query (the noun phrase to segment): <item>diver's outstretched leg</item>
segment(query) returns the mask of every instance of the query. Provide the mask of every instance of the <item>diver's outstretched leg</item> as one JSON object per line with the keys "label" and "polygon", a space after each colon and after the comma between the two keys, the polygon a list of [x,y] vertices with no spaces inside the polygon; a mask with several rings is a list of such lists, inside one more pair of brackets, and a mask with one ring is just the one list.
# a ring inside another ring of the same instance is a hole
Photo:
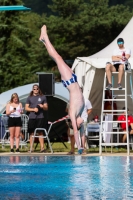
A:
{"label": "diver's outstretched leg", "polygon": [[57,52],[51,43],[47,34],[46,26],[44,24],[43,27],[41,29],[41,34],[39,40],[43,42],[50,56],[56,63],[58,67],[60,73],[63,80],[69,80],[72,76],[73,71],[69,68],[69,67],[64,61],[62,58]]}

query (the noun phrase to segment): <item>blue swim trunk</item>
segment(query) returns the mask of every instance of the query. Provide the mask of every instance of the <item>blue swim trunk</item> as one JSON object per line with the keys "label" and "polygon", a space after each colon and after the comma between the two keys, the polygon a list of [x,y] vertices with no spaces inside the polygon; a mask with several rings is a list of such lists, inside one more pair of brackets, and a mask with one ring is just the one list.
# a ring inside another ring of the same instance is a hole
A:
{"label": "blue swim trunk", "polygon": [[64,87],[66,87],[73,83],[77,82],[77,76],[74,74],[72,74],[72,78],[66,81],[62,80],[60,81],[63,83]]}

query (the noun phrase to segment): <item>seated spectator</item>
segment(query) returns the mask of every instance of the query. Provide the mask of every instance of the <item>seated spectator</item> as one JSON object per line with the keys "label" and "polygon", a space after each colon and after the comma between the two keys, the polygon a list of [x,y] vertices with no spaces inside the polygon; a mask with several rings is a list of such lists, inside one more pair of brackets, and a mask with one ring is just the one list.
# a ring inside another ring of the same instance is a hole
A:
{"label": "seated spectator", "polygon": [[122,89],[122,87],[121,83],[124,71],[124,66],[128,61],[129,57],[130,59],[131,54],[131,50],[127,48],[125,48],[124,43],[124,42],[123,38],[119,38],[117,39],[117,43],[118,47],[113,51],[112,59],[112,63],[108,62],[106,64],[106,68],[105,68],[107,76],[108,82],[109,83],[107,87],[105,88],[109,90],[113,87],[112,82],[112,72],[119,72],[118,75],[118,89]]}
{"label": "seated spectator", "polygon": [[[133,134],[133,117],[130,115],[128,115],[128,128],[129,134]],[[126,121],[126,113],[124,112],[123,114],[118,117],[118,121]],[[120,125],[124,133],[125,131],[126,133],[126,122],[121,122]],[[127,134],[124,134],[122,141],[123,143],[126,142],[127,136]],[[123,110],[125,110],[125,107],[123,107]],[[129,114],[129,110],[128,108],[128,112]]]}

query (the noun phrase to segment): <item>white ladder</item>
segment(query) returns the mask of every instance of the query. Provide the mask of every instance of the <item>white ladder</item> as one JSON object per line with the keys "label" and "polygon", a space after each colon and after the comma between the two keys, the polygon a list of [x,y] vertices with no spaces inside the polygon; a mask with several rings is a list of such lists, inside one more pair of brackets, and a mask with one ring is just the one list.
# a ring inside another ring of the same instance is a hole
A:
{"label": "white ladder", "polygon": [[[105,74],[104,80],[103,93],[102,105],[101,116],[101,122],[100,135],[99,150],[100,156],[102,153],[102,148],[104,145],[106,149],[106,146],[111,146],[111,153],[112,151],[112,146],[127,145],[127,152],[128,156],[130,153],[129,142],[128,125],[128,114],[127,98],[130,97],[131,97],[133,104],[133,95],[132,78],[132,74],[131,69],[130,71],[126,71],[124,72],[125,80],[125,88],[122,88],[121,90],[117,88],[114,88],[114,76],[120,72],[112,72],[112,82],[113,88],[110,89],[110,90],[112,93],[112,99],[105,99],[105,91],[107,90],[106,87],[107,78],[106,75],[106,71]],[[126,114],[126,121],[122,121],[125,122],[126,124],[126,132],[122,132],[116,131],[118,132],[113,132],[113,123],[120,123],[121,121],[106,121],[106,123],[111,123],[112,125],[112,132],[106,132],[106,134],[111,134],[113,136],[112,134],[123,134],[127,134],[127,143],[113,143],[112,141],[112,137],[111,138],[111,142],[109,143],[107,143],[103,142],[103,134],[105,133],[103,130],[103,126],[105,122],[104,118],[106,113],[109,113],[113,115],[113,116],[115,115],[119,115],[123,113],[124,111]],[[120,103],[118,102],[123,102],[123,107],[125,107],[125,110],[114,110],[114,102]],[[109,101],[112,102],[112,110],[104,110],[104,105],[105,101]],[[130,84],[131,94],[127,94],[127,78],[128,74],[130,78]],[[123,91],[124,93],[125,94],[120,94],[114,95],[114,91]],[[114,114],[114,112],[117,112],[117,114],[116,113]],[[115,98],[118,97],[118,99]]]}

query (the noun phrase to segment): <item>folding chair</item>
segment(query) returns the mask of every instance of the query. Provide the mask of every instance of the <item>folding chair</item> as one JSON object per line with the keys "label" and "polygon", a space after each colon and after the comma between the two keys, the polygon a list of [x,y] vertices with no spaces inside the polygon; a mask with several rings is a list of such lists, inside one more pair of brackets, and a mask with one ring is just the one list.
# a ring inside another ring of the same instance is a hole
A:
{"label": "folding chair", "polygon": [[129,144],[132,150],[133,150],[133,135],[129,135]]}
{"label": "folding chair", "polygon": [[21,147],[22,150],[22,146],[26,146],[27,149],[27,146],[28,148],[27,143],[29,137],[28,132],[28,122],[29,118],[26,114],[22,114],[21,117],[22,122],[21,133],[25,134],[24,135],[24,141],[23,139],[22,141],[20,137],[20,143],[19,144]]}
{"label": "folding chair", "polygon": [[5,133],[5,129],[4,124],[2,119],[2,115],[0,113],[0,143],[2,143],[2,140]]}
{"label": "folding chair", "polygon": [[29,139],[28,128],[28,124],[29,118],[26,114],[22,114],[21,116],[22,124],[21,131],[23,132],[24,136],[24,141],[27,141]]}
{"label": "folding chair", "polygon": [[2,145],[2,149],[7,143],[9,145],[10,144],[9,135],[8,122],[8,116],[6,114],[2,114],[1,119],[2,123],[3,121],[4,131],[4,135],[1,141]]}
{"label": "folding chair", "polygon": [[[50,140],[48,136],[51,130],[53,124],[54,124],[67,119],[68,118],[70,117],[68,115],[60,119],[53,122],[48,121],[49,126],[50,125],[48,129],[48,132],[46,129],[42,128],[36,128],[34,132],[34,135],[31,137],[33,138],[32,143],[30,150],[30,154],[32,151],[32,150],[34,142],[34,138],[42,138],[47,139],[51,152],[52,154],[53,152],[53,150],[51,145]],[[38,130],[41,131],[39,130],[44,131],[45,135],[46,136],[40,136],[36,135]]]}
{"label": "folding chair", "polygon": [[95,124],[88,123],[87,126],[87,133],[86,140],[87,138],[88,147],[89,149],[89,141],[99,141],[99,139],[100,125],[97,123],[93,123]]}
{"label": "folding chair", "polygon": [[[48,132],[46,129],[42,128],[36,128],[34,132],[34,135],[31,137],[33,138],[31,147],[30,148],[30,154],[32,151],[33,145],[34,143],[34,139],[37,138],[42,138],[47,139],[51,152],[52,154],[53,152],[53,150],[51,145],[50,140],[48,136],[52,126],[52,124],[51,124],[48,130]],[[44,131],[45,135],[46,136],[41,136],[37,135],[37,131]]]}

